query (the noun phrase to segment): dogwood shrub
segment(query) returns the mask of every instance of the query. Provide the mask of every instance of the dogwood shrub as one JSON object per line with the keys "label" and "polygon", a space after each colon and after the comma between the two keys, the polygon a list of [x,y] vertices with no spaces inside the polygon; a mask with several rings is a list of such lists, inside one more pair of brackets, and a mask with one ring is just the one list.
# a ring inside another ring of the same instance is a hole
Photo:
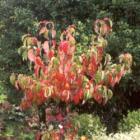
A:
{"label": "dogwood shrub", "polygon": [[107,46],[107,42],[106,37],[112,30],[112,23],[110,19],[104,18],[95,21],[94,25],[94,29],[95,33],[92,35],[91,40],[90,46],[84,46],[87,47],[87,52],[82,53],[78,55],[75,55],[77,50],[77,45],[75,37],[75,33],[76,27],[73,25],[71,25],[65,30],[61,33],[59,41],[56,41],[56,31],[53,22],[47,21],[40,21],[37,36],[33,37],[31,34],[27,34],[22,37],[23,46],[19,48],[19,53],[22,55],[23,59],[29,61],[31,70],[33,67],[33,74],[29,75],[19,74],[20,75],[12,74],[10,78],[12,84],[14,84],[16,88],[22,90],[24,94],[21,104],[21,109],[26,109],[34,105],[38,106],[44,103],[49,99],[58,100],[66,103],[67,104],[79,104],[89,99],[93,98],[94,101],[100,104],[106,104],[108,100],[112,97],[112,89],[120,80],[130,69],[132,62],[132,56],[128,53],[119,55],[119,64],[112,63],[110,55],[105,53],[105,49]]}

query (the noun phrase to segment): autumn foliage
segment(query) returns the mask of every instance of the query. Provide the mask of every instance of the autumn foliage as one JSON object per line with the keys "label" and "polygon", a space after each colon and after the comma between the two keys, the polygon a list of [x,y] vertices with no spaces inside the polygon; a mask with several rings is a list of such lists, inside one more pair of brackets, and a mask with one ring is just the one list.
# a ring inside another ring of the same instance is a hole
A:
{"label": "autumn foliage", "polygon": [[79,55],[74,55],[77,50],[77,45],[75,37],[75,33],[76,27],[73,25],[69,26],[66,30],[61,33],[60,40],[56,42],[56,33],[55,28],[53,22],[45,21],[40,22],[38,32],[36,38],[29,34],[22,36],[23,46],[19,50],[25,60],[28,60],[33,69],[33,75],[29,75],[29,76],[21,74],[18,75],[12,74],[10,78],[11,82],[15,85],[16,88],[22,90],[24,94],[24,98],[22,99],[21,106],[22,109],[26,109],[33,105],[40,105],[44,103],[49,99],[59,100],[68,104],[79,104],[93,98],[94,101],[100,104],[106,104],[108,100],[112,97],[112,93],[111,88],[115,86],[126,73],[130,71],[130,69],[132,62],[132,56],[128,53],[120,55],[118,64],[113,64],[111,61],[111,56],[105,53],[105,49],[107,46],[107,42],[106,37],[112,30],[112,23],[110,19],[106,18],[104,19],[96,20],[94,24],[94,28],[95,34],[92,35],[90,46],[84,46],[87,47],[87,52]]}

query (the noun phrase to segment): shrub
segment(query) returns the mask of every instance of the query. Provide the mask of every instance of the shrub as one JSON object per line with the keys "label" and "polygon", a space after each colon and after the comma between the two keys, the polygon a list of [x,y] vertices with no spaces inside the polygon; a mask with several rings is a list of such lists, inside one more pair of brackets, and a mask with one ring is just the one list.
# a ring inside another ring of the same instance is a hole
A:
{"label": "shrub", "polygon": [[[48,21],[41,21],[39,25],[39,30],[37,36],[35,37],[29,34],[27,34],[22,37],[23,45],[19,48],[19,52],[22,56],[23,60],[27,61],[28,59],[30,65],[30,69],[33,70],[33,74],[29,76],[22,74],[16,75],[12,74],[10,78],[11,83],[18,89],[20,89],[25,93],[20,106],[22,110],[35,106],[39,107],[47,102],[47,101],[52,100],[57,103],[61,102],[67,106],[70,104],[80,104],[92,98],[96,102],[100,104],[105,105],[112,96],[111,88],[113,88],[115,84],[119,83],[120,79],[129,71],[132,64],[132,57],[129,53],[119,55],[119,64],[113,64],[111,61],[111,56],[108,54],[105,55],[105,49],[107,45],[106,36],[111,32],[112,28],[112,23],[110,19],[106,18],[102,20],[100,19],[95,21],[94,25],[95,33],[91,37],[91,42],[88,47],[87,52],[82,52],[75,54],[79,47],[76,43],[75,34],[76,26],[72,25],[62,32],[60,36],[60,41],[55,41],[56,33],[53,23]],[[55,116],[54,120],[60,119],[63,120],[63,115],[59,114],[59,119],[57,115]],[[61,129],[60,132],[50,132],[54,135],[61,135]],[[48,116],[45,111],[44,115]]]}
{"label": "shrub", "polygon": [[131,112],[129,111],[126,117],[122,118],[124,119],[119,123],[119,130],[122,131],[130,131],[138,125],[140,125],[140,110],[136,110],[138,111],[133,111]]}
{"label": "shrub", "polygon": [[[40,105],[48,100],[48,98],[57,99],[67,103],[73,103],[77,104],[84,100],[94,98],[96,102],[104,104],[111,98],[112,94],[110,87],[114,87],[115,84],[119,82],[122,76],[129,70],[132,63],[132,58],[130,54],[123,54],[119,56],[120,64],[111,64],[111,56],[107,54],[103,65],[101,64],[103,59],[104,52],[107,42],[104,37],[111,31],[111,21],[106,18],[103,20],[97,20],[95,23],[95,31],[97,35],[93,35],[91,45],[86,52],[78,56],[74,56],[76,48],[76,41],[74,37],[75,30],[73,26],[69,26],[66,31],[63,32],[60,37],[60,42],[58,46],[56,45],[55,40],[56,31],[54,30],[54,26],[52,22],[42,21],[40,24],[39,38],[33,37],[28,34],[22,37],[23,45],[19,51],[22,55],[24,60],[29,60],[34,66],[34,72],[33,76],[28,76],[20,74],[16,78],[14,74],[11,77],[11,82],[15,85],[18,90],[20,88],[24,91],[25,95],[22,101],[21,105],[23,109],[27,108],[34,104]],[[43,50],[43,54],[41,53]]]}
{"label": "shrub", "polygon": [[105,128],[103,124],[101,122],[99,117],[95,115],[87,114],[82,114],[74,116],[73,120],[74,126],[76,126],[77,129],[78,127],[78,136],[86,136],[90,138],[90,140],[93,135],[98,135],[104,132],[105,132]]}
{"label": "shrub", "polygon": [[122,132],[108,135],[104,134],[106,133],[101,134],[103,135],[93,136],[93,140],[95,139],[102,140],[135,140],[133,139],[138,140],[140,137],[140,127],[138,126],[134,127],[130,132]]}

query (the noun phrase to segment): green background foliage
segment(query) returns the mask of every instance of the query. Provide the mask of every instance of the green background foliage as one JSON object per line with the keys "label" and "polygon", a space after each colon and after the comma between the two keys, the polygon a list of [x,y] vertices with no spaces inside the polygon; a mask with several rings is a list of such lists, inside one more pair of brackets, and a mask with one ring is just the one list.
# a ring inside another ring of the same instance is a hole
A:
{"label": "green background foliage", "polygon": [[80,114],[82,115],[78,115],[73,118],[73,124],[74,122],[75,126],[78,126],[75,128],[78,128],[78,135],[80,136],[85,135],[90,137],[90,140],[93,135],[98,135],[105,131],[105,127],[104,126],[101,122],[99,117],[95,115],[87,114]]}
{"label": "green background foliage", "polygon": [[127,116],[124,116],[124,117],[120,123],[119,124],[119,130],[123,132],[125,131],[129,132],[130,131],[137,126],[139,126],[140,124],[140,110],[136,110],[138,111],[131,111],[133,112],[129,111],[128,112]]}

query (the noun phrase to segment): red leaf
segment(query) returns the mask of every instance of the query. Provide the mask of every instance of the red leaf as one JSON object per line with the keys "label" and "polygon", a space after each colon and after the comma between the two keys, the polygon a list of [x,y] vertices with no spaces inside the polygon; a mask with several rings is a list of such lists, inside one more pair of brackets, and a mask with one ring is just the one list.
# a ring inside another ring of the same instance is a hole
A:
{"label": "red leaf", "polygon": [[78,104],[80,100],[78,95],[75,95],[73,98],[74,103],[77,104]]}
{"label": "red leaf", "polygon": [[40,48],[36,48],[36,56],[39,56],[41,51]]}
{"label": "red leaf", "polygon": [[26,94],[26,99],[31,102],[33,98],[33,95],[31,91],[28,91]]}
{"label": "red leaf", "polygon": [[45,41],[43,45],[43,46],[44,51],[47,55],[49,51],[49,46],[48,41]]}
{"label": "red leaf", "polygon": [[115,83],[114,79],[111,73],[108,75],[108,81],[111,86],[114,87]]}
{"label": "red leaf", "polygon": [[35,64],[41,67],[45,66],[44,65],[44,64],[40,57],[36,57],[35,60]]}
{"label": "red leaf", "polygon": [[45,65],[45,67],[43,67],[43,72],[46,76],[48,72],[48,69]]}
{"label": "red leaf", "polygon": [[69,90],[70,90],[70,84],[67,82],[66,81],[64,88],[64,89]]}
{"label": "red leaf", "polygon": [[83,96],[83,91],[81,90],[79,90],[73,98],[74,103],[77,104],[81,101],[79,100],[82,100]]}
{"label": "red leaf", "polygon": [[104,34],[107,34],[110,30],[109,26],[105,24],[102,26],[102,30]]}
{"label": "red leaf", "polygon": [[64,120],[64,118],[61,113],[60,113],[56,115],[56,120],[60,122],[60,121]]}
{"label": "red leaf", "polygon": [[28,59],[32,62],[34,62],[36,56],[35,55],[33,49],[30,49],[28,52]]}
{"label": "red leaf", "polygon": [[102,59],[103,55],[103,47],[97,47],[98,60],[98,63],[100,63]]}
{"label": "red leaf", "polygon": [[56,31],[54,30],[52,30],[52,38],[54,39],[56,35]]}
{"label": "red leaf", "polygon": [[93,97],[97,103],[98,102],[100,104],[101,104],[103,100],[103,96],[100,94],[98,90],[99,90],[100,86],[101,85],[97,85],[94,87],[93,96]]}
{"label": "red leaf", "polygon": [[67,102],[70,100],[70,92],[68,90],[64,90],[61,94],[61,100]]}
{"label": "red leaf", "polygon": [[36,46],[38,41],[36,37],[32,37],[31,40],[32,38],[32,45]]}
{"label": "red leaf", "polygon": [[56,72],[54,76],[56,76],[54,78],[61,82],[63,81],[64,83],[66,80],[65,75],[57,72],[57,74]]}
{"label": "red leaf", "polygon": [[66,74],[70,71],[71,65],[71,63],[67,63],[65,66],[64,73]]}
{"label": "red leaf", "polygon": [[46,98],[44,94],[44,91],[42,90],[38,93],[38,97],[37,102],[38,100],[37,104],[39,105],[43,103],[44,101],[45,103]]}
{"label": "red leaf", "polygon": [[55,48],[56,46],[56,40],[52,40],[52,47]]}
{"label": "red leaf", "polygon": [[103,98],[101,94],[97,92],[95,92],[93,93],[93,97],[100,105],[102,102],[102,100]]}
{"label": "red leaf", "polygon": [[56,132],[54,132],[54,134],[53,132],[51,136],[52,140],[61,140],[61,136],[60,133]]}
{"label": "red leaf", "polygon": [[36,64],[34,67],[34,72],[36,77],[37,76],[39,75],[39,71],[40,67],[39,68]]}
{"label": "red leaf", "polygon": [[48,54],[49,59],[51,59],[54,55],[54,51],[52,50],[50,50]]}
{"label": "red leaf", "polygon": [[61,41],[60,45],[59,46],[59,50],[64,52],[66,54],[67,53],[70,46],[69,47],[68,41]]}
{"label": "red leaf", "polygon": [[31,103],[30,102],[25,100],[26,99],[23,99],[20,105],[21,109],[24,110],[25,110],[31,106]]}
{"label": "red leaf", "polygon": [[37,133],[35,136],[35,140],[41,140],[41,134],[42,133],[38,132]]}

